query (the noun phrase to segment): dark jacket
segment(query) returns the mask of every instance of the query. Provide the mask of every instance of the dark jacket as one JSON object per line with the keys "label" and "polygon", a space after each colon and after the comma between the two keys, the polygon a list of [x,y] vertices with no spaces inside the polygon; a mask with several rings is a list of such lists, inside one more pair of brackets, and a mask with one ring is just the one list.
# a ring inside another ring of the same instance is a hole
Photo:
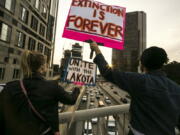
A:
{"label": "dark jacket", "polygon": [[[4,89],[0,94],[0,132],[4,131],[4,135],[39,135],[40,129],[41,131],[44,126],[44,125],[40,119],[32,112],[28,104],[27,100],[21,90],[19,81],[8,82]],[[48,81],[46,80],[38,74],[32,76],[32,78],[25,78],[23,81],[29,97],[32,103],[36,109],[41,115],[45,117],[48,122],[48,123],[52,128],[54,132],[59,131],[58,106],[58,101],[62,102],[63,104],[67,104],[74,105],[79,94],[79,89],[74,91],[71,95],[64,91],[64,89],[60,86],[59,86],[57,81]]]}
{"label": "dark jacket", "polygon": [[180,86],[175,83],[169,79],[160,71],[154,71],[147,74],[143,74],[127,72],[122,72],[115,70],[113,70],[107,66],[107,63],[104,58],[102,54],[98,54],[94,60],[94,61],[98,66],[101,73],[107,80],[117,85],[121,88],[129,93],[132,98],[130,108],[131,118],[130,123],[132,127],[138,131],[147,135],[176,135],[174,130],[178,120],[180,116]]}

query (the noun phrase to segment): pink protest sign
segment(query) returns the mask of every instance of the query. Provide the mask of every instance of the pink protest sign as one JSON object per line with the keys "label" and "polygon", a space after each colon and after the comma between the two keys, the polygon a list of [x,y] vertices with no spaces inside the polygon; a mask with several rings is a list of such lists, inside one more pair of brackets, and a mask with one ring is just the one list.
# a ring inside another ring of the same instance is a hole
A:
{"label": "pink protest sign", "polygon": [[98,2],[91,0],[73,0],[71,6],[67,19],[63,34],[63,37],[80,41],[83,41],[91,39],[107,47],[118,49],[123,49],[124,39],[125,21],[126,9],[123,7],[108,5]]}

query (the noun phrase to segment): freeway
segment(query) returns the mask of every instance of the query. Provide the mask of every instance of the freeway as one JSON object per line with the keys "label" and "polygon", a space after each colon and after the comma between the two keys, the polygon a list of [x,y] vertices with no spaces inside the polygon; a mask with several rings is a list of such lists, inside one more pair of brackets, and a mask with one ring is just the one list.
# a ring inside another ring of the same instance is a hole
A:
{"label": "freeway", "polygon": [[[126,98],[129,97],[127,93],[121,90],[116,86],[110,83],[105,82],[103,83],[99,83],[98,82],[96,86],[86,86],[83,95],[81,96],[80,103],[76,106],[73,107],[79,110],[91,109],[100,107],[117,105],[126,103],[130,102],[130,98]],[[79,135],[119,135],[128,131],[128,123],[129,117],[127,116],[125,117],[118,115],[114,116],[110,116],[114,118],[113,124],[114,122],[114,127],[110,127],[109,116],[96,118],[90,120],[84,121],[79,121],[72,124],[73,128],[72,126],[73,132],[74,132]],[[65,109],[60,111],[60,112],[64,112],[71,111],[73,110],[71,106],[60,107]],[[68,129],[67,123],[66,126],[60,126],[61,130],[65,131],[69,130]],[[75,86],[73,85],[68,85],[64,84],[63,85],[67,89],[71,89]],[[73,134],[71,133],[63,132],[60,134],[64,135]],[[88,124],[87,128],[84,126]],[[126,122],[125,126],[124,127],[124,122]],[[126,100],[121,100],[124,99]]]}

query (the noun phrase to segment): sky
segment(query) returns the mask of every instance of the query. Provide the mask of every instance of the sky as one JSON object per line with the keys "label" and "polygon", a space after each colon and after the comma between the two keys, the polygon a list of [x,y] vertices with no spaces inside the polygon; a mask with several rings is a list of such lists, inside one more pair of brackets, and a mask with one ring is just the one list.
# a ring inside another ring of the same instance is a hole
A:
{"label": "sky", "polygon": [[[147,48],[151,46],[156,46],[161,47],[165,49],[169,57],[170,61],[176,61],[180,62],[180,10],[179,6],[180,4],[180,0],[95,0],[106,4],[113,5],[115,5],[125,7],[127,12],[138,11],[143,11],[146,13],[147,17]],[[70,6],[72,0],[59,0],[59,6],[56,32],[55,47],[54,64],[60,64],[60,59],[62,58],[64,49],[71,49],[71,45],[77,41],[64,38],[62,38],[62,35],[65,23]],[[111,64],[112,49],[104,47],[100,47],[100,48],[106,59]],[[84,60],[93,61],[88,58],[90,53],[89,45],[85,43],[79,42],[83,47],[84,52],[83,57]]]}

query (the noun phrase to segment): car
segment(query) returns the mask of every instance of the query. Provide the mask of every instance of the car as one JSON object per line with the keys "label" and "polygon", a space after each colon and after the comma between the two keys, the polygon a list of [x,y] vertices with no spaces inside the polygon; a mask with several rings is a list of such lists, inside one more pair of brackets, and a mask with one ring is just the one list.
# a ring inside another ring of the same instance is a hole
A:
{"label": "car", "polygon": [[92,135],[92,123],[88,121],[85,121],[84,126],[83,135]]}
{"label": "car", "polygon": [[108,99],[104,101],[108,104],[111,104],[111,100],[109,99]]}
{"label": "car", "polygon": [[64,104],[60,103],[58,105],[58,109],[62,109],[63,105]]}
{"label": "car", "polygon": [[65,107],[63,104],[59,103],[58,106],[58,111],[59,113],[64,112],[62,111],[66,108]]}
{"label": "car", "polygon": [[100,97],[99,95],[98,95],[96,95],[96,99],[98,99],[99,101]]}
{"label": "car", "polygon": [[90,96],[94,96],[93,92],[92,94],[91,92]]}
{"label": "car", "polygon": [[100,93],[98,92],[100,91],[95,91],[96,94]]}
{"label": "car", "polygon": [[89,91],[86,91],[86,94],[89,94]]}
{"label": "car", "polygon": [[100,107],[104,107],[105,106],[102,100],[101,100],[99,101],[98,102],[98,106]]}
{"label": "car", "polygon": [[92,96],[90,99],[91,102],[94,102],[95,100]]}
{"label": "car", "polygon": [[106,96],[105,99],[106,100],[108,100],[110,98]]}
{"label": "car", "polygon": [[0,84],[0,92],[5,88],[3,87],[7,84]]}
{"label": "car", "polygon": [[120,101],[126,104],[127,102],[128,104],[128,100],[125,98],[120,98]]}
{"label": "car", "polygon": [[127,98],[131,99],[130,95],[126,95],[126,99]]}
{"label": "car", "polygon": [[116,125],[115,120],[113,116],[109,116],[108,119],[107,127],[108,135],[116,135]]}
{"label": "car", "polygon": [[83,102],[86,102],[87,100],[87,96],[83,96],[82,99]]}
{"label": "car", "polygon": [[114,94],[118,94],[118,92],[117,91],[113,91]]}
{"label": "car", "polygon": [[90,102],[90,106],[94,106],[94,103],[92,102]]}
{"label": "car", "polygon": [[98,122],[98,118],[96,117],[95,117],[91,119],[92,124],[96,124]]}
{"label": "car", "polygon": [[101,92],[98,93],[103,96],[104,94]]}

